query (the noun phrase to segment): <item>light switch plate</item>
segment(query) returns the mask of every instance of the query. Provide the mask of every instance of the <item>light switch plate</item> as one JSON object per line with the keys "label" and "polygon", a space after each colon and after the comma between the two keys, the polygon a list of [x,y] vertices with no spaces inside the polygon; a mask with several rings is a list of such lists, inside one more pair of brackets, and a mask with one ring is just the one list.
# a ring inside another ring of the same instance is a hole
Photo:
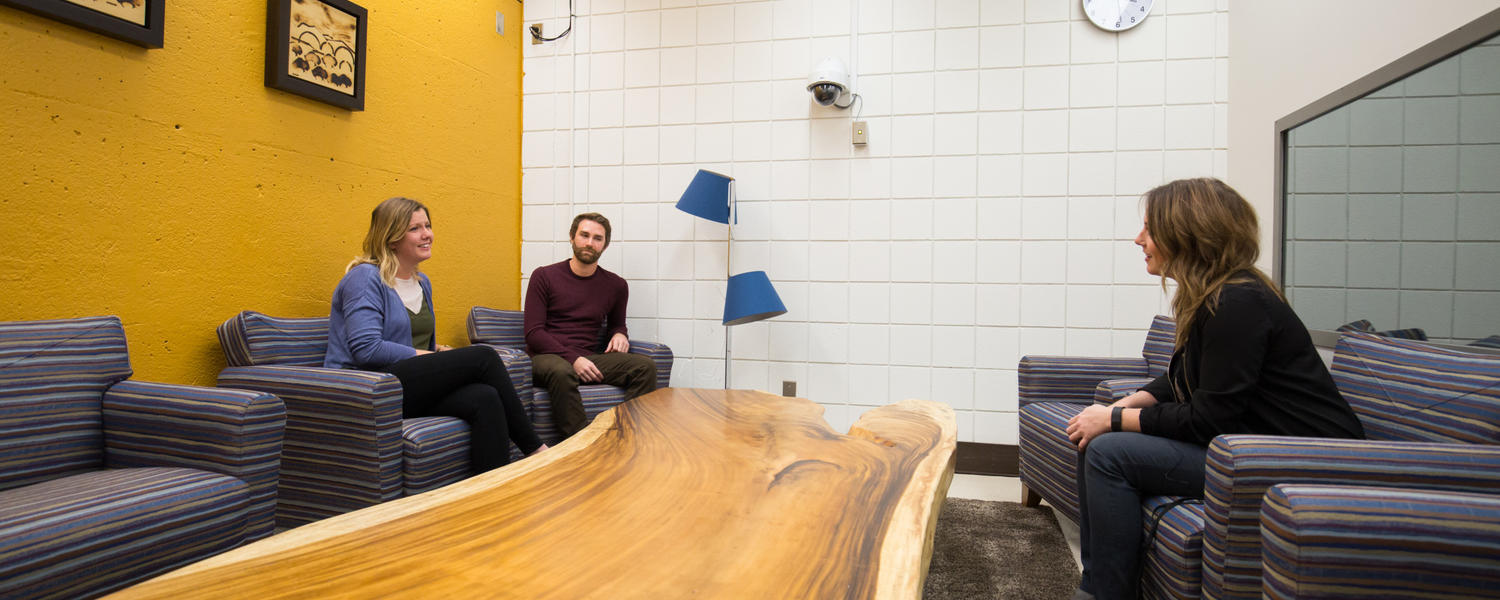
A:
{"label": "light switch plate", "polygon": [[495,27],[496,33],[503,36],[505,32],[504,29],[504,15],[501,11],[496,11],[495,15]]}
{"label": "light switch plate", "polygon": [[782,381],[782,395],[788,397],[796,397],[796,381]]}
{"label": "light switch plate", "polygon": [[868,133],[866,121],[853,121],[853,128],[852,143],[855,145],[865,145],[867,142]]}

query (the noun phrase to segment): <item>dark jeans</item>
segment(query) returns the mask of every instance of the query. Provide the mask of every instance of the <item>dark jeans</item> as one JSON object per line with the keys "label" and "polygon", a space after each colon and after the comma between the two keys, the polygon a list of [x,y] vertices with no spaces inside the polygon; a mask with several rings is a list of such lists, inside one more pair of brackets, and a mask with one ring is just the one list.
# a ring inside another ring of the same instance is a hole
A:
{"label": "dark jeans", "polygon": [[[579,390],[580,380],[571,363],[557,354],[538,354],[532,356],[535,384],[548,390],[555,420],[564,437],[570,436],[587,426],[587,421]],[[656,390],[656,369],[654,361],[646,355],[616,352],[586,356],[603,374],[603,383],[624,388],[628,400]]]}
{"label": "dark jeans", "polygon": [[394,363],[383,370],[396,376],[403,386],[403,417],[449,416],[458,417],[470,424],[470,465],[476,474],[505,465],[509,462],[509,446],[512,438],[521,450],[529,455],[543,444],[534,431],[501,360],[493,349],[483,346],[470,346],[442,352],[420,355]]}
{"label": "dark jeans", "polygon": [[1079,461],[1078,492],[1080,503],[1080,549],[1083,572],[1080,587],[1098,600],[1135,599],[1140,574],[1138,566],[1142,555],[1143,517],[1142,498],[1160,495],[1203,497],[1206,448],[1195,444],[1134,432],[1114,432],[1101,435],[1090,442]]}

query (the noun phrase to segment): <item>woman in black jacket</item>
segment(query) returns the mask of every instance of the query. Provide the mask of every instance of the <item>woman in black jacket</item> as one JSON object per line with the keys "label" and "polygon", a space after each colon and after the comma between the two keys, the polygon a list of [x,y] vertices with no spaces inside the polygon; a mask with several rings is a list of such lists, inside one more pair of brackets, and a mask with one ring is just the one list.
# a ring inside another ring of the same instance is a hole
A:
{"label": "woman in black jacket", "polygon": [[1337,438],[1363,438],[1361,424],[1335,386],[1308,333],[1273,282],[1253,264],[1258,256],[1258,223],[1252,207],[1237,192],[1215,178],[1175,180],[1145,194],[1145,224],[1134,242],[1143,248],[1147,273],[1175,280],[1177,287],[1172,303],[1177,322],[1175,350],[1167,373],[1114,404],[1090,406],[1070,420],[1066,433],[1083,454],[1079,461],[1080,535],[1083,576],[1075,599],[1135,598],[1142,537],[1141,499],[1158,494],[1202,498],[1207,444],[1218,434],[1246,433]]}

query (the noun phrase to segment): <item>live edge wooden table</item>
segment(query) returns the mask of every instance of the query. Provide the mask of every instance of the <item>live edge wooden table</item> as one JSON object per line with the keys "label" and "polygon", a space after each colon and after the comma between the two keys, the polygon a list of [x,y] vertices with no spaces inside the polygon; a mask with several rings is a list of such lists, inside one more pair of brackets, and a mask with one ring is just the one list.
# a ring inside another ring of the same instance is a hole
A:
{"label": "live edge wooden table", "polygon": [[947,404],[912,399],[865,412],[845,436],[834,432],[822,418],[822,408],[810,401],[755,392],[671,388],[629,401],[599,416],[590,427],[548,451],[448,487],[302,526],[123,590],[115,598],[709,598],[919,598],[929,562],[934,526],[954,470],[955,419]]}

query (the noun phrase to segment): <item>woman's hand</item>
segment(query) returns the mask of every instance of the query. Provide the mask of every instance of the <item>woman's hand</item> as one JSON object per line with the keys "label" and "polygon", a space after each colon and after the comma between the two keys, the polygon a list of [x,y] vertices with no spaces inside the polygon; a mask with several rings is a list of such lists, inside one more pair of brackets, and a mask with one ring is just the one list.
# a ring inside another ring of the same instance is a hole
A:
{"label": "woman's hand", "polygon": [[1091,405],[1070,419],[1066,431],[1070,441],[1076,444],[1081,452],[1091,440],[1097,436],[1111,431],[1111,417],[1112,407],[1103,405]]}
{"label": "woman's hand", "polygon": [[436,344],[436,351],[439,352],[448,351],[453,349],[453,347],[447,345],[441,344]]}

